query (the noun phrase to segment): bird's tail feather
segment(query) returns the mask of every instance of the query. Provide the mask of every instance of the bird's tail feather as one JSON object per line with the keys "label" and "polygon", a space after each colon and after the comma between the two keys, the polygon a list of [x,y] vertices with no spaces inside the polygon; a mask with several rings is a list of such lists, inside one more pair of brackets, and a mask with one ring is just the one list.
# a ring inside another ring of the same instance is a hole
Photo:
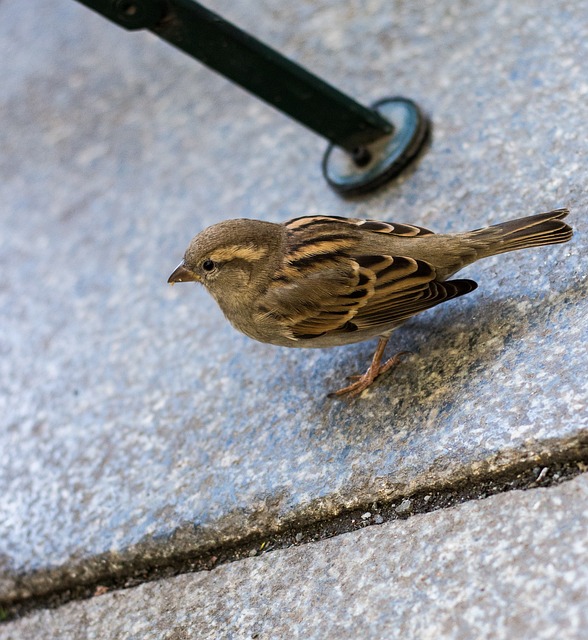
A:
{"label": "bird's tail feather", "polygon": [[571,239],[573,232],[571,227],[561,220],[569,214],[567,207],[555,210],[509,221],[473,231],[469,234],[472,239],[477,239],[488,242],[487,247],[478,253],[478,258],[526,248],[567,242]]}

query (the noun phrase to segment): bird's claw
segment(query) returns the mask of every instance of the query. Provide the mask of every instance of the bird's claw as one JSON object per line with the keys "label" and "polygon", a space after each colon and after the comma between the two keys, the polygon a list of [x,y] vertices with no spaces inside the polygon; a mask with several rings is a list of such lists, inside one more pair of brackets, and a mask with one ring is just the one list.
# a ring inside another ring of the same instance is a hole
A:
{"label": "bird's claw", "polygon": [[366,372],[361,375],[353,375],[348,377],[349,380],[355,380],[351,384],[336,391],[329,393],[328,397],[332,398],[344,396],[349,399],[355,398],[362,394],[377,378],[391,369],[400,363],[402,356],[408,355],[412,352],[407,351],[403,351],[396,354],[388,360],[382,365],[372,363]]}

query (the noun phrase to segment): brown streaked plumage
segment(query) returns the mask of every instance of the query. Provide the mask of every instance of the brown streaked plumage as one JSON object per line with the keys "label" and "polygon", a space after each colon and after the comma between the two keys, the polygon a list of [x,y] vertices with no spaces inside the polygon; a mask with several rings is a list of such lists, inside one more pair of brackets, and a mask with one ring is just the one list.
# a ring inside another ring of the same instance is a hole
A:
{"label": "brown streaked plumage", "polygon": [[169,283],[195,281],[203,283],[236,329],[257,340],[286,347],[329,347],[348,344],[378,337],[380,342],[368,371],[335,395],[358,395],[380,375],[398,363],[398,355],[382,365],[383,351],[391,332],[412,316],[441,303],[473,291],[478,285],[471,280],[450,278],[464,267],[482,258],[519,249],[566,242],[572,237],[572,230],[562,219],[569,214],[567,208],[552,211],[459,234],[437,234],[415,225],[328,216],[306,216],[280,224],[245,219],[227,220],[205,229],[191,241],[182,262],[169,278]]}

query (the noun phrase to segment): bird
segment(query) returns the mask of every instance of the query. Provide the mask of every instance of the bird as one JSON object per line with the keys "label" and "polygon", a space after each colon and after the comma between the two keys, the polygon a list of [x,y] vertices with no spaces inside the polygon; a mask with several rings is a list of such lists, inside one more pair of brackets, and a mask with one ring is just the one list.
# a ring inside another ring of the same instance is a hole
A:
{"label": "bird", "polygon": [[234,328],[255,340],[284,347],[323,348],[345,345],[378,338],[378,343],[369,367],[364,374],[350,377],[353,382],[329,395],[353,398],[362,394],[377,378],[397,365],[406,352],[401,352],[383,362],[385,348],[392,332],[416,314],[476,290],[477,283],[469,279],[451,279],[458,271],[480,259],[516,250],[568,242],[574,230],[562,220],[570,213],[566,207],[509,221],[461,233],[441,234],[413,224],[326,215],[303,216],[281,223],[242,218],[222,221],[203,230],[191,240],[182,261],[169,277],[168,283],[194,282],[203,284]]}

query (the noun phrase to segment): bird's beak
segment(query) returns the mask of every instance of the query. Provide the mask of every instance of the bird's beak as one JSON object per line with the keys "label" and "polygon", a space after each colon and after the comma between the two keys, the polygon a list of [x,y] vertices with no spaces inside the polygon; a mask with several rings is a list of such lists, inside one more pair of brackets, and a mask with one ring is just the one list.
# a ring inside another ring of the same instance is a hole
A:
{"label": "bird's beak", "polygon": [[167,282],[173,285],[174,284],[180,282],[201,282],[199,275],[194,272],[186,267],[183,260],[169,277]]}

